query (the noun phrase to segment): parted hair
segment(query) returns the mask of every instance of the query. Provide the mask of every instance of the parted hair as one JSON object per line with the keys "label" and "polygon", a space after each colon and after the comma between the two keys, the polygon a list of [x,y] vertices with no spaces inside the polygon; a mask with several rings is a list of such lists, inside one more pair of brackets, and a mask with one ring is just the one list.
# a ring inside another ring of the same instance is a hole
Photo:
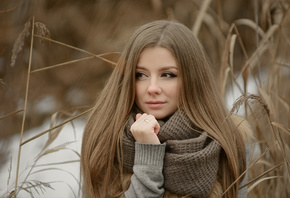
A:
{"label": "parted hair", "polygon": [[[152,47],[163,47],[169,50],[175,58],[178,64],[179,74],[180,78],[179,99],[178,108],[183,110],[192,122],[201,129],[208,132],[210,136],[218,141],[222,148],[220,159],[219,172],[219,181],[223,191],[226,191],[223,197],[232,198],[237,196],[239,182],[237,179],[246,168],[245,157],[245,144],[244,139],[231,118],[223,103],[223,101],[216,86],[216,82],[211,70],[211,64],[202,46],[198,40],[187,27],[178,22],[163,20],[158,20],[144,25],[138,28],[129,40],[102,92],[100,93],[87,121],[82,141],[81,162],[81,166],[85,190],[88,197],[121,197],[128,186],[124,184],[124,177],[122,167],[122,138],[125,126],[129,118],[134,103],[135,95],[135,77],[136,67],[140,54],[145,48]],[[227,188],[233,183],[235,183],[231,188]]]}

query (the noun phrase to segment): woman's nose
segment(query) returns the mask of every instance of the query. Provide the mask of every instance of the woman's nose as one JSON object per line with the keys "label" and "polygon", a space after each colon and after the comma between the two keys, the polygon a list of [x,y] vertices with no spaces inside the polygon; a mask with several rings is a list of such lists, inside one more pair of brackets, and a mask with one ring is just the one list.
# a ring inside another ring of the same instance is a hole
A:
{"label": "woman's nose", "polygon": [[161,89],[160,84],[159,84],[157,79],[152,79],[151,77],[150,83],[148,89],[148,93],[150,94],[154,94],[152,95],[156,94],[160,94],[161,93]]}

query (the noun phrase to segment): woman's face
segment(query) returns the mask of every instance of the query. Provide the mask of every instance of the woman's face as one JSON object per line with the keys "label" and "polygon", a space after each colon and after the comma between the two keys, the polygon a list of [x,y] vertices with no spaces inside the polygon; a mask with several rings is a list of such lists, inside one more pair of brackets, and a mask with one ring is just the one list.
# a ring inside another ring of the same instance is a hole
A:
{"label": "woman's face", "polygon": [[151,47],[149,48],[145,48],[140,55],[137,65],[136,70],[136,91],[135,102],[140,109],[145,113],[153,115],[157,119],[162,119],[172,114],[177,110],[178,102],[178,83],[179,79],[178,74],[178,66],[177,62],[174,57],[168,49],[161,47]]}

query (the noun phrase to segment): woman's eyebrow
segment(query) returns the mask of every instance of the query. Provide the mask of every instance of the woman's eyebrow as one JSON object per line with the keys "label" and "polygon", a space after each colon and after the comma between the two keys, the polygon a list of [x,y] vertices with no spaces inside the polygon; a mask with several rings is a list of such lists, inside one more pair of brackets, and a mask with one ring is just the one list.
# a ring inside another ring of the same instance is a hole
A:
{"label": "woman's eyebrow", "polygon": [[[176,66],[163,66],[165,67],[161,67],[160,70],[163,70],[174,69],[178,70],[178,67]],[[147,68],[143,66],[138,66],[137,64],[136,68],[138,69],[142,69],[147,70]]]}
{"label": "woman's eyebrow", "polygon": [[162,67],[161,70],[175,69],[177,70],[179,68],[176,66],[164,66],[166,67]]}
{"label": "woman's eyebrow", "polygon": [[178,67],[176,66],[166,66],[159,69],[159,71],[160,71],[173,70],[171,69],[178,71]]}
{"label": "woman's eyebrow", "polygon": [[142,69],[146,70],[146,67],[140,66],[138,66],[137,64],[136,69]]}

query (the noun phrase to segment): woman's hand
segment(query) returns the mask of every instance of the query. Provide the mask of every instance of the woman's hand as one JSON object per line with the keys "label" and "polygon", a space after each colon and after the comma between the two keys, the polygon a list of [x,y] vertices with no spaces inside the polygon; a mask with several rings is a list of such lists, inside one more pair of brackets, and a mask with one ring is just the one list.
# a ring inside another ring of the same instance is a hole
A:
{"label": "woman's hand", "polygon": [[136,120],[132,125],[130,129],[131,132],[136,141],[142,143],[156,144],[160,144],[160,142],[157,136],[158,133],[160,129],[160,125],[159,124],[153,115],[149,115],[145,113],[143,114],[138,113],[136,116]]}

